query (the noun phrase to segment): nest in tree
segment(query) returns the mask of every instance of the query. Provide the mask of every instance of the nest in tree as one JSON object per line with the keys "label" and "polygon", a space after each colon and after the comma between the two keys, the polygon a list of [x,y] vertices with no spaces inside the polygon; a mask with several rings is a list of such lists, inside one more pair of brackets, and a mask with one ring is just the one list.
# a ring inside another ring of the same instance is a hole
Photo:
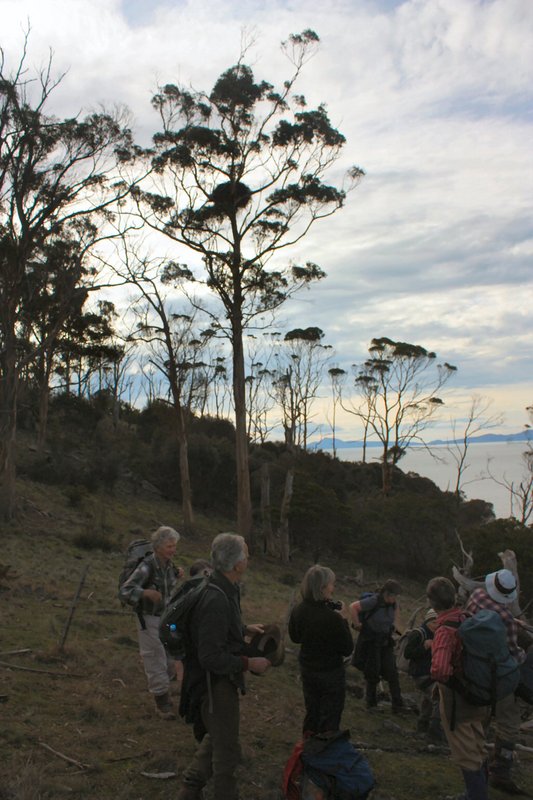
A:
{"label": "nest in tree", "polygon": [[231,182],[227,181],[216,186],[211,195],[210,198],[217,209],[227,212],[236,209],[242,209],[249,203],[252,195],[251,190],[243,182]]}

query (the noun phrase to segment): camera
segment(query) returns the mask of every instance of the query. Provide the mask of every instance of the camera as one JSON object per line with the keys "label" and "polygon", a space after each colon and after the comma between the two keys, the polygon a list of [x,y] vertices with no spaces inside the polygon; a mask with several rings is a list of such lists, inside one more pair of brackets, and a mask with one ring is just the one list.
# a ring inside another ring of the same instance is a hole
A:
{"label": "camera", "polygon": [[326,602],[326,606],[331,609],[339,611],[342,610],[343,605],[341,601],[331,600],[327,600]]}

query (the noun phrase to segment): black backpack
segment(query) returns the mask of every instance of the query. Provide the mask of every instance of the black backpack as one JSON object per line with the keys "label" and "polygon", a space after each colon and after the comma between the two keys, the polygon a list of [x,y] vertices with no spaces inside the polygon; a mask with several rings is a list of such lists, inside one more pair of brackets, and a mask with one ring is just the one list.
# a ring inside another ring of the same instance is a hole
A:
{"label": "black backpack", "polygon": [[[118,590],[119,594],[123,586],[141,562],[148,556],[153,554],[153,546],[151,541],[146,539],[138,539],[131,542],[127,548],[124,561],[118,580]],[[121,600],[123,604],[125,603]]]}
{"label": "black backpack", "polygon": [[181,660],[192,650],[192,638],[189,624],[192,613],[206,592],[212,589],[219,592],[226,598],[224,591],[207,577],[200,575],[192,578],[182,585],[173,596],[160,617],[159,638],[171,656],[177,660]]}

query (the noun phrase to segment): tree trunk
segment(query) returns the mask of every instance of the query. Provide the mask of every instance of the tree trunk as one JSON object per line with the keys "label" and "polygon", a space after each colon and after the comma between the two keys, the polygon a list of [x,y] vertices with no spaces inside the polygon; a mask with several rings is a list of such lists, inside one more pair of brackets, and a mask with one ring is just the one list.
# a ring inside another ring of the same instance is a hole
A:
{"label": "tree trunk", "polygon": [[268,463],[263,463],[261,467],[261,509],[262,529],[264,546],[264,550],[267,555],[276,556],[277,552],[276,543],[272,527],[271,516],[270,483],[270,475]]}
{"label": "tree trunk", "polygon": [[393,466],[386,460],[382,460],[382,490],[385,495],[389,494],[392,488],[392,480]]}
{"label": "tree trunk", "polygon": [[194,529],[194,516],[192,502],[192,491],[190,477],[188,457],[188,442],[186,426],[182,407],[179,404],[176,409],[178,433],[180,480],[182,499],[183,524],[185,533],[192,533]]}
{"label": "tree trunk", "polygon": [[252,512],[249,469],[249,456],[247,432],[246,407],[245,378],[242,331],[234,320],[233,333],[233,384],[235,413],[236,447],[237,495],[237,532],[244,537],[248,545],[250,552],[253,552]]}
{"label": "tree trunk", "polygon": [[279,532],[280,538],[281,560],[283,564],[288,564],[290,560],[290,546],[289,515],[293,491],[294,473],[294,466],[290,466],[287,472],[285,482],[284,493],[281,506]]}
{"label": "tree trunk", "polygon": [[41,377],[41,384],[39,388],[39,415],[37,441],[37,452],[42,453],[45,444],[47,429],[48,414],[49,408],[50,384],[50,376],[52,360],[50,354],[44,353],[45,364],[45,368]]}
{"label": "tree trunk", "polygon": [[16,497],[16,475],[15,450],[17,419],[17,390],[18,380],[15,350],[13,344],[13,340],[7,337],[1,363],[0,384],[0,518],[5,521],[9,521],[13,519],[15,513]]}

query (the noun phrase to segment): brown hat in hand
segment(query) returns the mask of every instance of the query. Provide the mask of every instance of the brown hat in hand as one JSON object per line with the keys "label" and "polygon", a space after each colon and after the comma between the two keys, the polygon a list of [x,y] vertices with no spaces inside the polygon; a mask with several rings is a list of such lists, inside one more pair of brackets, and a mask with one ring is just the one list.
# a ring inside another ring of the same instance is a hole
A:
{"label": "brown hat in hand", "polygon": [[246,655],[250,657],[265,657],[271,662],[272,666],[278,666],[282,664],[284,659],[284,644],[279,626],[272,624],[264,625],[264,633],[255,633],[246,648]]}

